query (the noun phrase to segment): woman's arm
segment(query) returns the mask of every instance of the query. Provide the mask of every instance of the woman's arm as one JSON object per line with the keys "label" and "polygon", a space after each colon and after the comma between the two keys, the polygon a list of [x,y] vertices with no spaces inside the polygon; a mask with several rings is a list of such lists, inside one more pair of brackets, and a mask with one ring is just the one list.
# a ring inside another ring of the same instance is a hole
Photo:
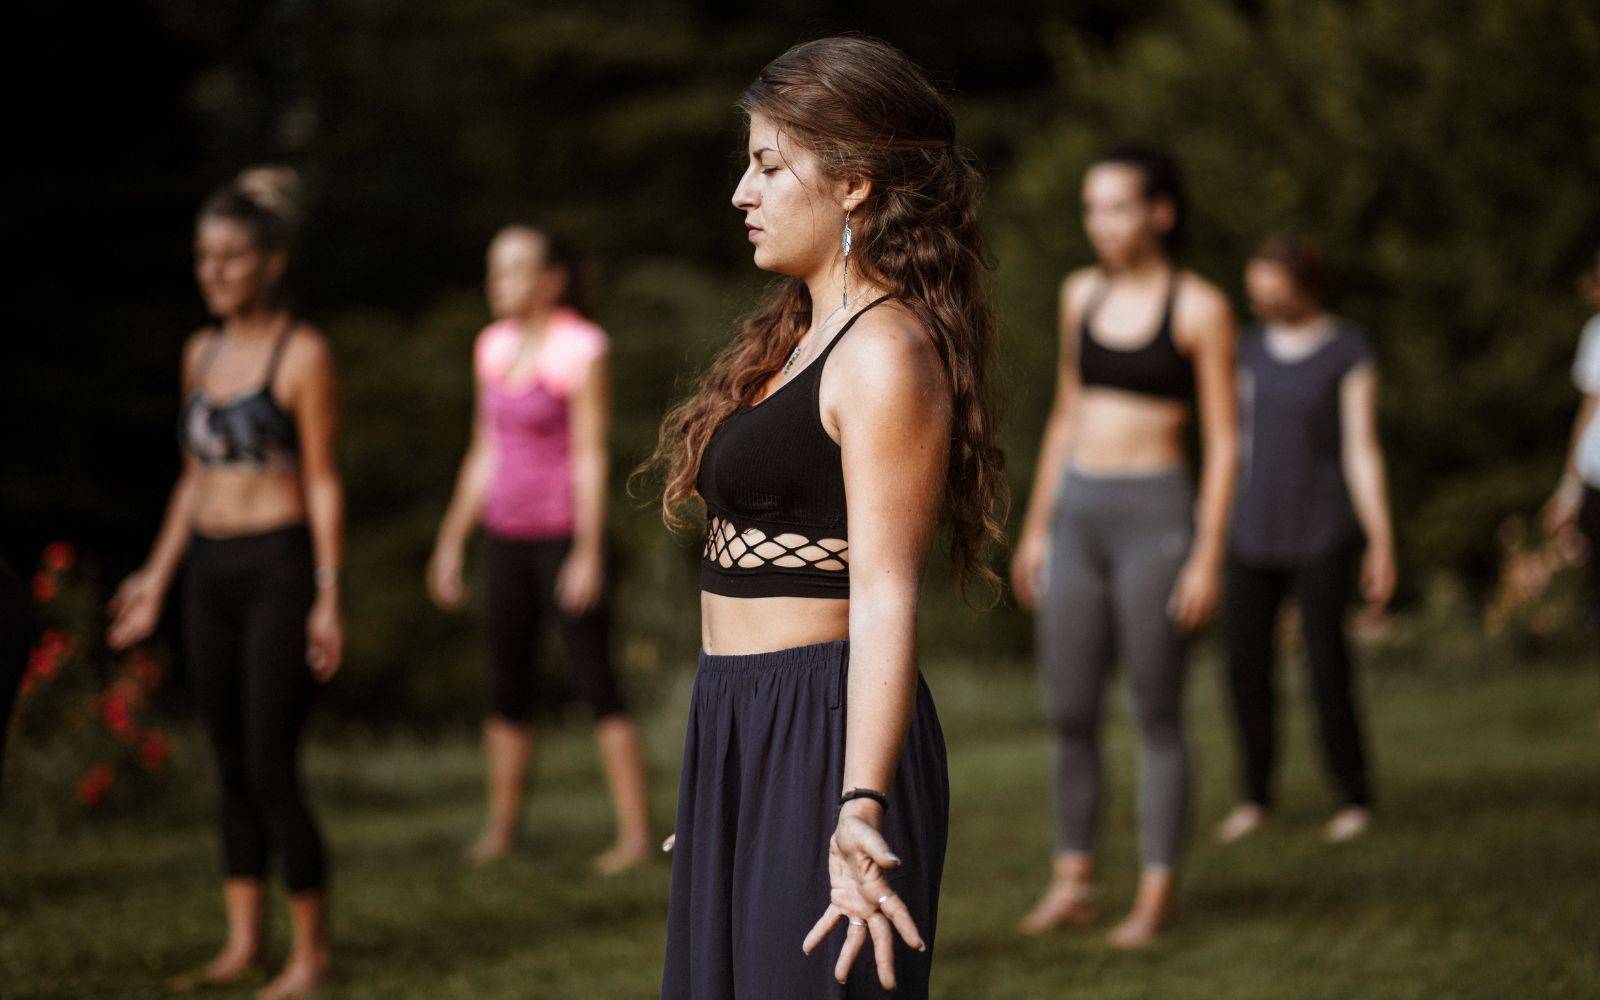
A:
{"label": "woman's arm", "polygon": [[1058,305],[1059,356],[1055,394],[1042,439],[1033,482],[1012,565],[1012,582],[1019,602],[1025,607],[1035,607],[1039,596],[1040,574],[1044,562],[1050,521],[1060,480],[1076,437],[1076,405],[1081,387],[1077,361],[1077,291],[1082,285],[1086,272],[1080,272],[1062,283]]}
{"label": "woman's arm", "polygon": [[[888,794],[898,764],[917,692],[916,619],[919,586],[941,506],[950,437],[951,405],[949,384],[929,338],[917,325],[890,314],[862,319],[851,338],[832,357],[837,372],[829,397],[841,404],[826,405],[839,432],[849,525],[849,613],[850,663],[846,696],[847,727],[841,792],[860,787]],[[909,912],[882,878],[882,869],[900,863],[880,834],[883,808],[872,799],[855,799],[841,806],[838,827],[829,845],[833,903],[804,942],[807,952],[844,916],[867,921],[849,928],[835,971],[843,982],[870,929],[880,980],[893,984],[892,924],[911,947],[924,946]]]}
{"label": "woman's arm", "polygon": [[1375,608],[1384,607],[1392,596],[1396,582],[1394,543],[1383,454],[1377,428],[1377,377],[1374,365],[1365,362],[1345,375],[1340,384],[1340,411],[1342,444],[1341,461],[1351,501],[1368,543],[1362,566],[1362,589],[1368,603]]}
{"label": "woman's arm", "polygon": [[477,382],[471,439],[458,471],[452,496],[441,523],[426,573],[429,592],[436,605],[449,611],[459,607],[465,595],[462,573],[465,545],[481,514],[493,470],[495,455],[491,424],[484,413],[484,386]]}
{"label": "woman's arm", "polygon": [[338,670],[343,649],[339,579],[343,561],[343,527],[344,509],[342,483],[337,469],[336,442],[338,415],[336,373],[331,351],[322,335],[309,333],[295,337],[299,358],[290,357],[290,370],[297,382],[291,397],[299,430],[301,478],[315,559],[317,595],[308,623],[308,662],[320,680],[330,677]]}
{"label": "woman's arm", "polygon": [[574,514],[573,545],[557,579],[557,601],[568,614],[581,614],[597,602],[603,588],[604,539],[609,465],[608,441],[611,409],[609,361],[607,354],[603,353],[593,359],[583,380],[569,400]]}
{"label": "woman's arm", "polygon": [[1555,490],[1543,509],[1541,517],[1546,532],[1553,535],[1575,525],[1582,499],[1583,485],[1577,470],[1577,459],[1580,446],[1589,424],[1600,410],[1600,396],[1591,393],[1583,396],[1573,424],[1562,475]]}
{"label": "woman's arm", "polygon": [[1194,542],[1171,599],[1169,614],[1185,629],[1195,629],[1209,617],[1218,600],[1237,465],[1238,443],[1235,347],[1236,330],[1231,307],[1219,291],[1200,280],[1189,280],[1178,312],[1176,333],[1189,347],[1196,373],[1202,456]]}
{"label": "woman's arm", "polygon": [[[191,455],[183,454],[180,473],[169,498],[157,537],[143,566],[122,582],[109,605],[112,621],[107,631],[107,642],[114,649],[122,649],[147,639],[158,624],[163,603],[186,550],[191,534],[201,474],[198,464]],[[185,347],[180,379],[181,397],[186,397],[192,389],[200,355],[206,348],[210,332],[201,331],[191,335]]]}

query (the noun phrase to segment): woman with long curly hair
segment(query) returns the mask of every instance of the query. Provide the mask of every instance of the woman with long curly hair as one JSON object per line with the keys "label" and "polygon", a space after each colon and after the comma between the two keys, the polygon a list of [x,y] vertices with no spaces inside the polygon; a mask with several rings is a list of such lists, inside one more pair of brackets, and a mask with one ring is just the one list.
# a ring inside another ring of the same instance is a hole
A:
{"label": "woman with long curly hair", "polygon": [[[900,52],[876,40],[841,36],[798,45],[768,65],[740,98],[748,123],[748,165],[734,193],[758,266],[781,276],[690,395],[668,412],[650,463],[666,479],[662,505],[668,525],[687,528],[703,504],[702,647],[689,716],[678,806],[663,998],[876,996],[897,986],[901,996],[926,997],[949,818],[944,742],[931,696],[917,669],[916,614],[920,577],[943,514],[958,577],[999,583],[981,560],[988,543],[1000,541],[1005,488],[986,387],[994,331],[976,210],[981,181],[957,146],[950,109],[923,73]],[[870,937],[874,963],[856,963]]]}

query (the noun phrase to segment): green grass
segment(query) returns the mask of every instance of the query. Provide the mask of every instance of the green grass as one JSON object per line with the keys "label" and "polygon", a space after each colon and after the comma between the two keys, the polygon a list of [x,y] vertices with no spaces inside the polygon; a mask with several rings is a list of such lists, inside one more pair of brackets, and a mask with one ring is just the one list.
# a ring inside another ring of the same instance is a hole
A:
{"label": "green grass", "polygon": [[[944,884],[934,995],[945,998],[1500,998],[1600,996],[1600,752],[1595,675],[1590,670],[1537,668],[1457,674],[1395,672],[1367,677],[1382,815],[1366,840],[1335,849],[1319,841],[1319,825],[1331,806],[1312,751],[1297,683],[1288,694],[1282,804],[1275,824],[1250,841],[1224,850],[1204,836],[1231,799],[1232,749],[1210,663],[1200,665],[1190,699],[1198,759],[1197,829],[1178,923],[1154,951],[1130,956],[1106,948],[1100,929],[1025,942],[1011,931],[1046,876],[1049,839],[1048,754],[1031,675],[1019,667],[933,661],[928,671],[950,743],[954,824]],[[609,813],[590,741],[579,726],[544,742],[521,855],[491,870],[471,870],[457,859],[480,819],[480,762],[473,740],[321,740],[309,751],[311,781],[334,855],[337,971],[326,997],[649,997],[655,992],[664,937],[667,866],[609,881],[587,874],[587,860],[609,839]],[[14,829],[0,838],[0,997],[160,997],[162,977],[201,961],[218,942],[221,926],[205,775],[192,742],[182,772],[196,787],[169,800],[159,815],[131,816],[40,842]],[[1120,694],[1108,736],[1113,800],[1105,822],[1102,901],[1107,923],[1127,903],[1134,879],[1131,744]],[[654,808],[664,830],[672,808],[687,679],[648,724],[655,773]],[[283,954],[283,908],[275,905],[272,961]]]}

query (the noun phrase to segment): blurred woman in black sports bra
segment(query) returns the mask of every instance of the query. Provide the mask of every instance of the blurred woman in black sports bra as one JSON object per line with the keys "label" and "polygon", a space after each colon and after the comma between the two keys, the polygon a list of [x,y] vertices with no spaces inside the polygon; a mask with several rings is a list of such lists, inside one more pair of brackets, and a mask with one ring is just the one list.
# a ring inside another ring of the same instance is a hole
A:
{"label": "blurred woman in black sports bra", "polygon": [[205,201],[196,226],[196,276],[207,308],[220,322],[190,336],[182,362],[184,404],[178,433],[185,461],[147,563],[122,583],[113,602],[108,642],[119,649],[146,639],[156,626],[170,585],[183,561],[184,643],[196,699],[214,747],[220,776],[227,943],[210,963],[172,982],[175,988],[233,981],[250,971],[261,943],[264,882],[269,856],[278,857],[288,887],[293,941],[285,969],[258,994],[266,999],[306,995],[323,980],[330,959],[325,920],[326,865],[322,841],[299,784],[298,749],[317,681],[326,681],[339,667],[342,633],[338,583],[342,552],[342,486],[333,460],[336,417],[334,367],[324,337],[288,314],[278,294],[288,259],[298,200],[297,177],[285,167],[249,170]]}
{"label": "blurred woman in black sports bra", "polygon": [[[1082,191],[1085,228],[1099,261],[1066,277],[1060,293],[1060,360],[1056,392],[1011,573],[1021,603],[1037,608],[1037,649],[1046,706],[1055,735],[1057,828],[1052,879],[1040,902],[1021,924],[1026,933],[1093,921],[1092,886],[1102,784],[1099,724],[1106,683],[1114,657],[1126,670],[1140,746],[1139,804],[1141,880],[1131,914],[1112,931],[1111,943],[1125,948],[1148,944],[1168,918],[1187,822],[1191,762],[1182,718],[1187,636],[1210,615],[1218,599],[1236,450],[1233,316],[1223,293],[1173,260],[1183,219],[1182,192],[1174,162],[1157,151],[1127,147],[1104,154],[1086,173]],[[1185,467],[1183,431],[1192,409],[1198,412],[1203,449],[1198,504]]]}

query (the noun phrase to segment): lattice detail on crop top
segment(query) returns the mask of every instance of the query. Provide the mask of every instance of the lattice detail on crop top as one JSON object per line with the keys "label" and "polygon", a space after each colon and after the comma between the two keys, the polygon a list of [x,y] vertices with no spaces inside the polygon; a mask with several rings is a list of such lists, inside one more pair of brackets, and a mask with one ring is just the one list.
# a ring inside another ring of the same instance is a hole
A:
{"label": "lattice detail on crop top", "polygon": [[739,531],[729,520],[714,514],[710,519],[703,557],[721,568],[755,568],[763,566],[798,567],[811,567],[822,570],[842,572],[847,570],[848,544],[845,539],[837,538],[812,539],[799,533],[789,532],[771,535],[753,526]]}

